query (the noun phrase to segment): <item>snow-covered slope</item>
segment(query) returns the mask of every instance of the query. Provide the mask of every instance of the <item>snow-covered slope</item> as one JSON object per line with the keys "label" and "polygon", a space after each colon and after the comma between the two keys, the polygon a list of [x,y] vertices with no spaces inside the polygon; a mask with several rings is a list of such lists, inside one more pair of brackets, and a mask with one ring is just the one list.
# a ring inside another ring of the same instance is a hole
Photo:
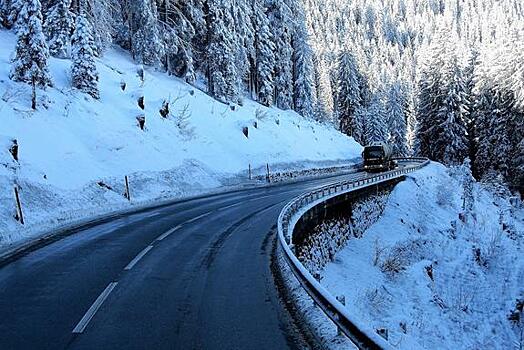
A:
{"label": "snow-covered slope", "polygon": [[381,218],[359,239],[350,239],[346,247],[337,254],[334,262],[328,264],[322,273],[322,283],[335,295],[346,295],[346,303],[351,312],[375,328],[388,328],[391,343],[402,349],[509,349],[522,347],[521,328],[507,318],[516,308],[516,299],[524,300],[524,226],[522,210],[511,209],[506,201],[492,196],[478,184],[474,185],[475,202],[471,217],[464,223],[459,217],[462,207],[462,189],[459,181],[442,165],[433,163],[397,185],[391,194]]}
{"label": "snow-covered slope", "polygon": [[[128,205],[123,197],[123,176],[130,175],[132,195],[136,202],[182,196],[232,183],[231,178],[246,177],[248,165],[261,170],[266,163],[280,170],[341,162],[348,163],[360,155],[360,145],[332,128],[304,119],[293,112],[264,107],[248,100],[241,106],[230,107],[214,100],[199,90],[161,72],[146,70],[144,84],[137,74],[137,68],[126,52],[116,49],[108,51],[97,64],[100,75],[101,100],[95,100],[70,88],[70,61],[51,58],[49,64],[55,86],[44,91],[38,90],[38,111],[30,110],[31,91],[29,86],[9,80],[10,59],[17,38],[10,32],[0,29],[0,170],[0,245],[27,237],[48,226],[77,217],[106,212]],[[20,184],[27,224],[23,229],[13,218],[14,210],[13,183]],[[19,140],[19,164],[12,160],[7,148],[11,139]],[[170,115],[163,119],[159,112],[165,100],[170,102]],[[136,116],[146,115],[146,130],[142,131],[137,125]],[[145,98],[145,112],[138,107],[137,99],[143,94]],[[109,185],[113,190],[96,185],[100,180]],[[242,127],[249,127],[249,139],[242,132]]]}

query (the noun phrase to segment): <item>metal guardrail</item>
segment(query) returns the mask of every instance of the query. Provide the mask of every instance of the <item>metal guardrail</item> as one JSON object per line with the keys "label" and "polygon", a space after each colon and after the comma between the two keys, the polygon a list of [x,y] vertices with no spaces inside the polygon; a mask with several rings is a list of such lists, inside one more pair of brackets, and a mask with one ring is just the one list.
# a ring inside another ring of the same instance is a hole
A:
{"label": "metal guardrail", "polygon": [[305,290],[320,308],[359,349],[393,349],[391,345],[371,328],[353,317],[342,304],[321,285],[310,273],[298,259],[293,252],[292,234],[295,226],[299,219],[311,208],[331,198],[373,185],[387,182],[400,178],[425,166],[430,162],[427,158],[415,157],[394,158],[399,162],[409,162],[418,164],[355,180],[333,183],[296,197],[284,207],[279,216],[277,225],[278,237],[288,263],[293,273]]}

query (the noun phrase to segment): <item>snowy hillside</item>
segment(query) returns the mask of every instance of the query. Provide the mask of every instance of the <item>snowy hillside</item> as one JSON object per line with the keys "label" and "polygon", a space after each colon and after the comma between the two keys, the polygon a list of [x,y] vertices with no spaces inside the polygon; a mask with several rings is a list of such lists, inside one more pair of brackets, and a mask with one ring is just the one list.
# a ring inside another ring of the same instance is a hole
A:
{"label": "snowy hillside", "polygon": [[[109,50],[97,63],[100,79],[100,100],[96,100],[71,88],[70,75],[71,60],[50,58],[49,63],[54,87],[37,91],[38,102],[37,111],[31,110],[31,87],[9,79],[10,60],[16,41],[15,34],[0,29],[0,116],[0,245],[24,238],[52,225],[81,216],[103,213],[116,208],[129,206],[122,195],[124,176],[130,176],[132,197],[135,203],[187,195],[229,184],[238,184],[246,180],[249,163],[259,174],[268,162],[272,170],[283,170],[351,163],[360,155],[360,146],[351,139],[329,127],[303,118],[294,112],[264,107],[247,99],[243,106],[235,105],[234,109],[211,98],[197,89],[175,78],[147,68],[143,85],[137,73],[138,68],[126,52],[116,49]],[[13,190],[14,183],[20,184],[27,225],[23,228],[12,218],[15,212]],[[12,139],[16,139],[19,146],[19,163],[14,161],[9,151]],[[169,102],[169,114],[164,119],[159,112],[165,102]],[[145,131],[140,130],[136,117],[146,116]],[[145,111],[139,108],[137,101],[141,96],[145,96]],[[248,138],[243,133],[243,127],[248,127]]]}
{"label": "snowy hillside", "polygon": [[463,217],[463,195],[460,176],[441,165],[433,164],[412,175],[395,187],[379,220],[367,230],[361,239],[350,239],[347,245],[322,272],[322,283],[335,295],[345,295],[348,307],[353,313],[376,329],[388,328],[390,343],[401,349],[515,349],[522,348],[523,323],[511,319],[512,312],[515,316],[519,299],[522,306],[524,296],[524,216],[522,212],[508,205],[508,201],[491,195],[476,182],[473,186],[473,198],[471,212]]}

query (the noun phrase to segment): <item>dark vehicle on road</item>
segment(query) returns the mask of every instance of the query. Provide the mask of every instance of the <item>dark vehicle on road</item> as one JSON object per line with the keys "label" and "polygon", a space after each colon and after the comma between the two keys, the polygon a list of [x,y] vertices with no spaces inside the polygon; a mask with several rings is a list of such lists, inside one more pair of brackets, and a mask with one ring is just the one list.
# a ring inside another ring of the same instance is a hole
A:
{"label": "dark vehicle on road", "polygon": [[364,170],[369,172],[378,171],[385,171],[394,169],[398,165],[393,158],[393,154],[391,146],[385,143],[381,142],[376,142],[364,147],[364,150],[362,154]]}

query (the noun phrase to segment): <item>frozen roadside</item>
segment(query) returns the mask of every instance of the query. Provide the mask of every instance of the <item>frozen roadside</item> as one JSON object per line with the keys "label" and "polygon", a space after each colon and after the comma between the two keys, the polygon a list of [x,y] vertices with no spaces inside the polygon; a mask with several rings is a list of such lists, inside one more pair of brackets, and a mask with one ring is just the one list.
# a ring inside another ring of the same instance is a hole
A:
{"label": "frozen roadside", "polygon": [[[94,182],[79,190],[71,191],[72,193],[53,193],[48,188],[44,189],[31,184],[21,184],[28,191],[35,191],[28,202],[30,206],[26,208],[26,225],[23,226],[16,222],[4,232],[0,232],[0,265],[11,261],[21,254],[33,250],[86,228],[123,216],[175,203],[218,194],[287,184],[317,178],[328,178],[358,171],[358,163],[354,161],[312,162],[274,165],[276,169],[286,173],[278,175],[278,180],[267,183],[265,178],[259,174],[260,169],[253,169],[253,180],[248,180],[245,173],[229,176],[212,173],[195,162],[185,166],[183,171],[179,169],[152,174],[136,174],[131,177],[131,202],[124,198],[124,184],[114,185],[116,179]],[[6,212],[15,213],[14,202],[11,210],[0,210],[0,215],[6,216]],[[62,201],[59,205],[53,205],[53,200]],[[49,212],[43,209],[47,207],[52,208]],[[24,190],[21,195],[24,200]],[[300,170],[293,171],[292,167]],[[40,199],[39,203],[34,202]]]}

